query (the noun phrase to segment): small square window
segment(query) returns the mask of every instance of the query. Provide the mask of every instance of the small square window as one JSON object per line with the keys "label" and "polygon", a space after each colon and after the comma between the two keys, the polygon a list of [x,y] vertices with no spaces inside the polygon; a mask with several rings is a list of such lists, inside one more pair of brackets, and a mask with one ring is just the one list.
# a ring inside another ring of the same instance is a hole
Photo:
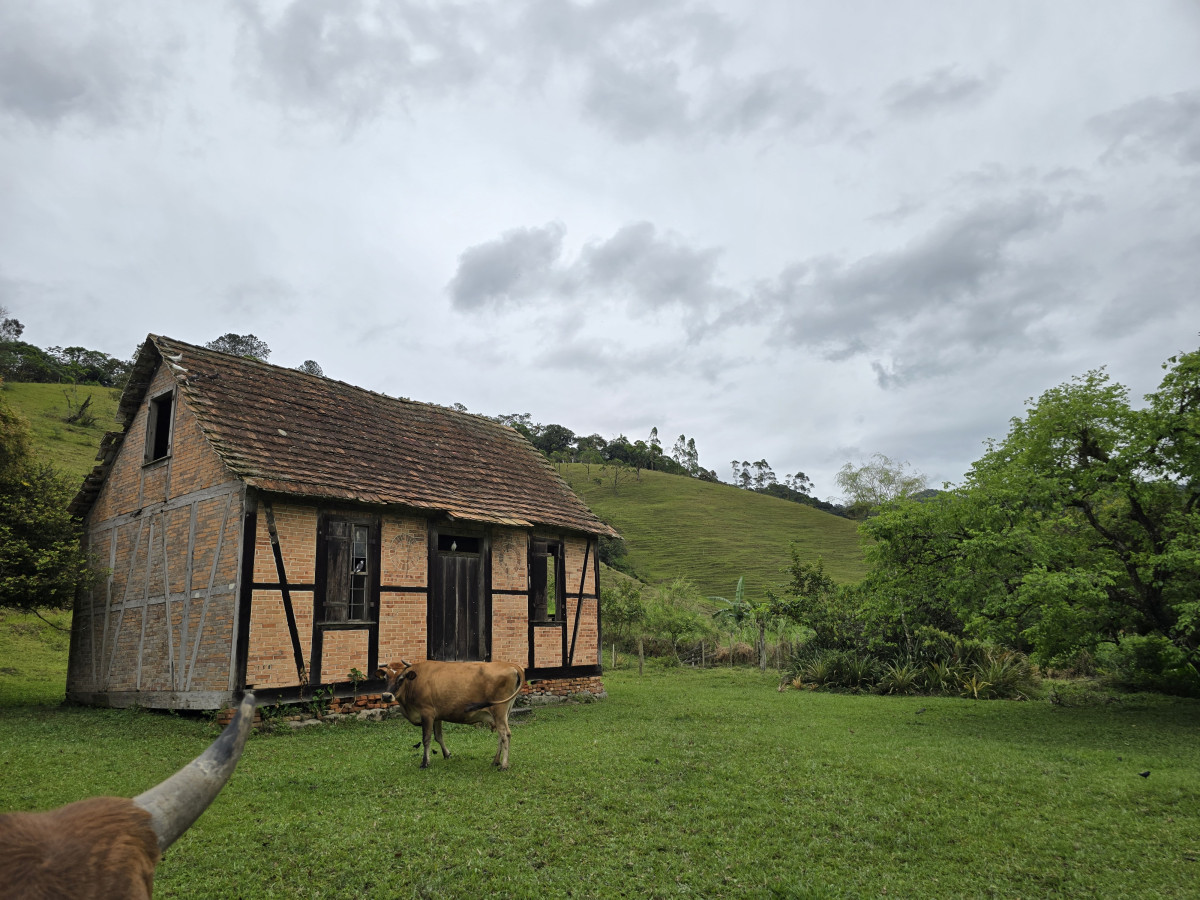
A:
{"label": "small square window", "polygon": [[145,462],[150,463],[166,457],[170,454],[171,444],[173,401],[173,392],[168,392],[150,400],[146,437]]}

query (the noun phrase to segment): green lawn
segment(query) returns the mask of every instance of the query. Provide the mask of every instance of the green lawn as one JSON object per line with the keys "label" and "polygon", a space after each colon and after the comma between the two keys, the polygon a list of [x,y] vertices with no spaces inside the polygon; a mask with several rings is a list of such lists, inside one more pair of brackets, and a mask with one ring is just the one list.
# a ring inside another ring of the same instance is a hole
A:
{"label": "green lawn", "polygon": [[840,582],[860,580],[866,573],[856,523],[803,505],[725,485],[643,470],[640,480],[623,481],[615,492],[610,479],[601,480],[599,466],[592,465],[590,474],[582,464],[562,464],[557,469],[594,512],[618,530],[627,542],[629,562],[642,578],[656,584],[685,574],[706,595],[733,596],[738,577],[745,576],[748,598],[761,599],[767,587],[786,581],[780,570],[790,562],[790,545],[795,541],[805,561],[823,557],[827,573]]}
{"label": "green lawn", "polygon": [[35,704],[57,704],[62,702],[65,695],[67,656],[69,646],[71,611],[45,611],[41,617],[0,607],[0,715],[7,706]]}
{"label": "green lawn", "polygon": [[[116,392],[110,388],[57,384],[3,383],[3,399],[30,422],[36,459],[48,462],[79,481],[96,465],[95,458],[105,432],[119,429],[116,421],[117,401]],[[89,426],[67,424],[64,419],[90,395],[92,399],[90,409],[94,411],[95,423]]]}
{"label": "green lawn", "polygon": [[[1140,695],[1092,708],[1063,708],[1048,704],[775,692],[776,677],[744,669],[652,669],[641,679],[631,669],[605,673],[608,701],[542,710],[514,724],[511,771],[493,771],[494,734],[448,725],[445,738],[455,756],[418,770],[417,729],[397,720],[254,735],[229,786],[206,815],[171,849],[158,871],[156,897],[886,897],[1200,897],[1200,703]],[[5,762],[4,808],[44,808],[94,793],[137,794],[200,752],[216,731],[204,720],[133,711],[11,707],[1,710],[0,756]]]}

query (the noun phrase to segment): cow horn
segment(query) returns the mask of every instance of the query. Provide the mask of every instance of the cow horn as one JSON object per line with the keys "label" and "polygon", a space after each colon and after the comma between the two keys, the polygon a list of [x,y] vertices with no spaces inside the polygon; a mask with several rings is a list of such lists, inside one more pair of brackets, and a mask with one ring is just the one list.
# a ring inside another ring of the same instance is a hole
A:
{"label": "cow horn", "polygon": [[252,725],[255,707],[254,694],[246,693],[233,719],[220,735],[201,755],[168,779],[134,798],[133,802],[152,815],[151,825],[157,836],[160,850],[165,851],[207,808],[227,782],[238,762]]}

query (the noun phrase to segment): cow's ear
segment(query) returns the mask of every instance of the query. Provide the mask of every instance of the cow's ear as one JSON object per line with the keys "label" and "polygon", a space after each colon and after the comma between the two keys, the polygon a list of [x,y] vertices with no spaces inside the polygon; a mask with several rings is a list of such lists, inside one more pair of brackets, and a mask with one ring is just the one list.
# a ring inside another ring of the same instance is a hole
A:
{"label": "cow's ear", "polygon": [[404,675],[404,680],[413,680],[416,676],[416,672],[409,669]]}
{"label": "cow's ear", "polygon": [[389,670],[385,667],[379,667],[376,672],[375,675],[376,678],[387,678],[390,674]]}

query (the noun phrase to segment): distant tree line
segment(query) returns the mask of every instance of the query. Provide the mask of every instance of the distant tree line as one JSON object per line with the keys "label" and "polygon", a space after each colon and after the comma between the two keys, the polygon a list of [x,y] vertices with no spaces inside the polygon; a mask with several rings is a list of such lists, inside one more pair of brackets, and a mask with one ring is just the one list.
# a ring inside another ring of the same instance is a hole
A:
{"label": "distant tree line", "polygon": [[[21,340],[25,326],[0,305],[0,379],[13,382],[32,383],[63,383],[104,387],[123,388],[141,345],[135,348],[129,359],[123,360],[81,346],[40,348]],[[267,343],[252,334],[227,333],[204,345],[207,349],[266,361],[272,352]],[[323,377],[323,369],[315,360],[305,360],[296,370]]]}
{"label": "distant tree line", "polygon": [[[588,465],[616,465],[638,476],[643,469],[696,478],[714,482],[720,481],[716,473],[701,467],[694,438],[679,434],[669,455],[664,451],[657,427],[653,427],[646,439],[631,440],[623,434],[608,440],[598,434],[578,435],[563,425],[534,423],[530,413],[509,413],[491,417],[496,421],[513,428],[524,436],[551,461],[581,463]],[[466,411],[461,403],[455,407]]]}
{"label": "distant tree line", "polygon": [[0,378],[11,382],[67,383],[113,387],[123,387],[133,360],[120,360],[100,351],[90,350],[81,346],[40,348],[21,340],[25,326],[17,319],[11,316],[6,308],[0,306]]}

